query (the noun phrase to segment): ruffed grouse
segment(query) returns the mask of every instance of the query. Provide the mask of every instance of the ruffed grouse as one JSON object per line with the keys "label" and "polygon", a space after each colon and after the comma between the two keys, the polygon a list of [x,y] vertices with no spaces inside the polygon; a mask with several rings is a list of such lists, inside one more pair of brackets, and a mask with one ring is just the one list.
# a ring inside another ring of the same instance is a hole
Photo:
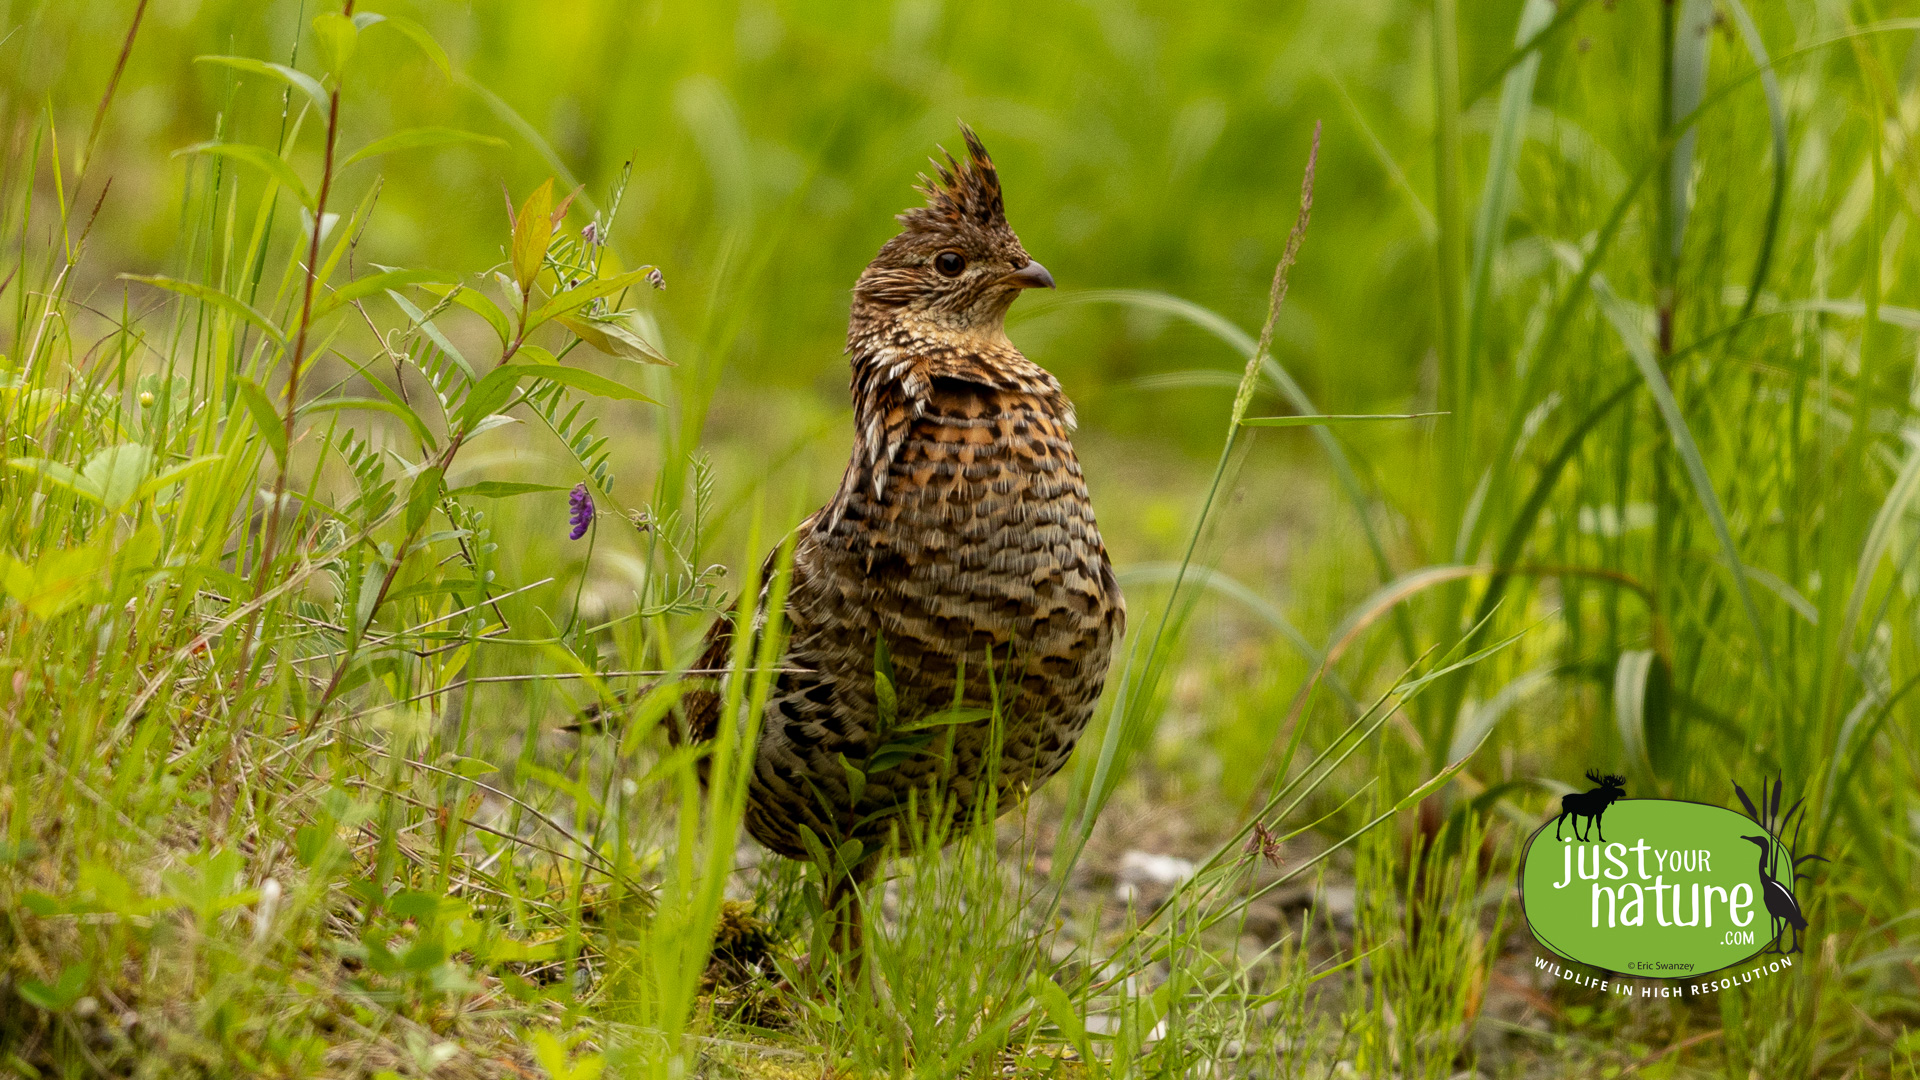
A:
{"label": "ruffed grouse", "polygon": [[[1002,811],[1061,768],[1095,708],[1126,615],[1070,438],[1076,415],[1055,377],[1023,355],[1004,334],[1003,317],[1022,289],[1054,286],[1049,271],[1030,258],[1006,220],[998,174],[978,137],[963,125],[969,160],[937,162],[938,179],[920,178],[927,205],[898,215],[904,231],[883,245],[854,287],[848,342],[855,423],[853,452],[836,495],[798,527],[785,615],[787,648],[764,714],[745,811],[745,827],[764,846],[792,859],[859,846],[851,869],[830,885],[837,947],[848,949],[860,939],[857,890],[898,821],[901,841],[912,843],[904,816],[910,797],[921,812],[943,799],[957,817],[975,809],[991,784]],[[710,684],[684,695],[676,740],[712,740],[723,706]],[[731,653],[732,622],[722,617],[708,633],[699,669],[724,669]],[[997,702],[997,721],[980,710]]]}

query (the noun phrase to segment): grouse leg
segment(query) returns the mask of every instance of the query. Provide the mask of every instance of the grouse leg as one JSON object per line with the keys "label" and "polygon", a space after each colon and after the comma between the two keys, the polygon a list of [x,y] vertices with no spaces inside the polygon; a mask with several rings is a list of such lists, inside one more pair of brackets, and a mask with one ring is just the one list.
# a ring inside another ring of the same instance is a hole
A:
{"label": "grouse leg", "polygon": [[830,949],[848,963],[851,973],[858,977],[864,960],[864,920],[860,890],[871,877],[875,866],[875,860],[863,860],[835,879],[827,889],[826,904],[832,928],[829,944]]}

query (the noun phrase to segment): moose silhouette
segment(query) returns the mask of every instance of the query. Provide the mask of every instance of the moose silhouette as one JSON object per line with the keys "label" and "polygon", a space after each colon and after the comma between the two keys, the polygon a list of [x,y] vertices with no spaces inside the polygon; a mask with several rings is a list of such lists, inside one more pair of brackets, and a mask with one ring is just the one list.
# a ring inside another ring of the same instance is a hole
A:
{"label": "moose silhouette", "polygon": [[1562,811],[1555,821],[1556,840],[1561,839],[1560,831],[1561,823],[1571,816],[1574,820],[1576,839],[1584,842],[1589,838],[1581,833],[1581,820],[1586,819],[1593,831],[1598,832],[1600,842],[1605,843],[1601,822],[1602,816],[1610,805],[1625,795],[1625,777],[1611,774],[1601,776],[1597,770],[1589,769],[1585,775],[1587,779],[1600,786],[1587,792],[1566,794],[1562,800]]}

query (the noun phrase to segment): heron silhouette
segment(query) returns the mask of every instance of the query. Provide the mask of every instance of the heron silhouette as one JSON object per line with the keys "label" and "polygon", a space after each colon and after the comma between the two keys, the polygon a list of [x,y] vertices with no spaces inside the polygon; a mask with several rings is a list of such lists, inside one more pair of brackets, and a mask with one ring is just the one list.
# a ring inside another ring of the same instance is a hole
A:
{"label": "heron silhouette", "polygon": [[[1769,866],[1772,854],[1773,840],[1764,836],[1741,836],[1746,840],[1755,843],[1760,849],[1758,872],[1761,879],[1761,891],[1772,922],[1774,952],[1801,952],[1801,933],[1808,925],[1790,888],[1782,884],[1771,874]],[[1783,934],[1783,925],[1793,929],[1792,949],[1780,950],[1778,939]]]}

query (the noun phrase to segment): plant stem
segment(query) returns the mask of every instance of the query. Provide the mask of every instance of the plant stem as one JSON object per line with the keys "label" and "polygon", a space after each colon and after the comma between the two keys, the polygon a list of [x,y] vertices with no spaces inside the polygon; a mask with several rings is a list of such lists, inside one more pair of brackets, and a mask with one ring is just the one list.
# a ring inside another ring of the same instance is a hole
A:
{"label": "plant stem", "polygon": [[1435,213],[1438,230],[1437,256],[1438,318],[1438,410],[1448,412],[1451,429],[1448,458],[1441,469],[1440,488],[1443,502],[1440,528],[1435,531],[1436,543],[1450,543],[1463,513],[1471,443],[1472,419],[1469,410],[1472,380],[1463,355],[1463,306],[1467,259],[1466,233],[1462,197],[1462,141],[1457,0],[1435,0],[1433,11],[1433,72],[1435,83]]}

